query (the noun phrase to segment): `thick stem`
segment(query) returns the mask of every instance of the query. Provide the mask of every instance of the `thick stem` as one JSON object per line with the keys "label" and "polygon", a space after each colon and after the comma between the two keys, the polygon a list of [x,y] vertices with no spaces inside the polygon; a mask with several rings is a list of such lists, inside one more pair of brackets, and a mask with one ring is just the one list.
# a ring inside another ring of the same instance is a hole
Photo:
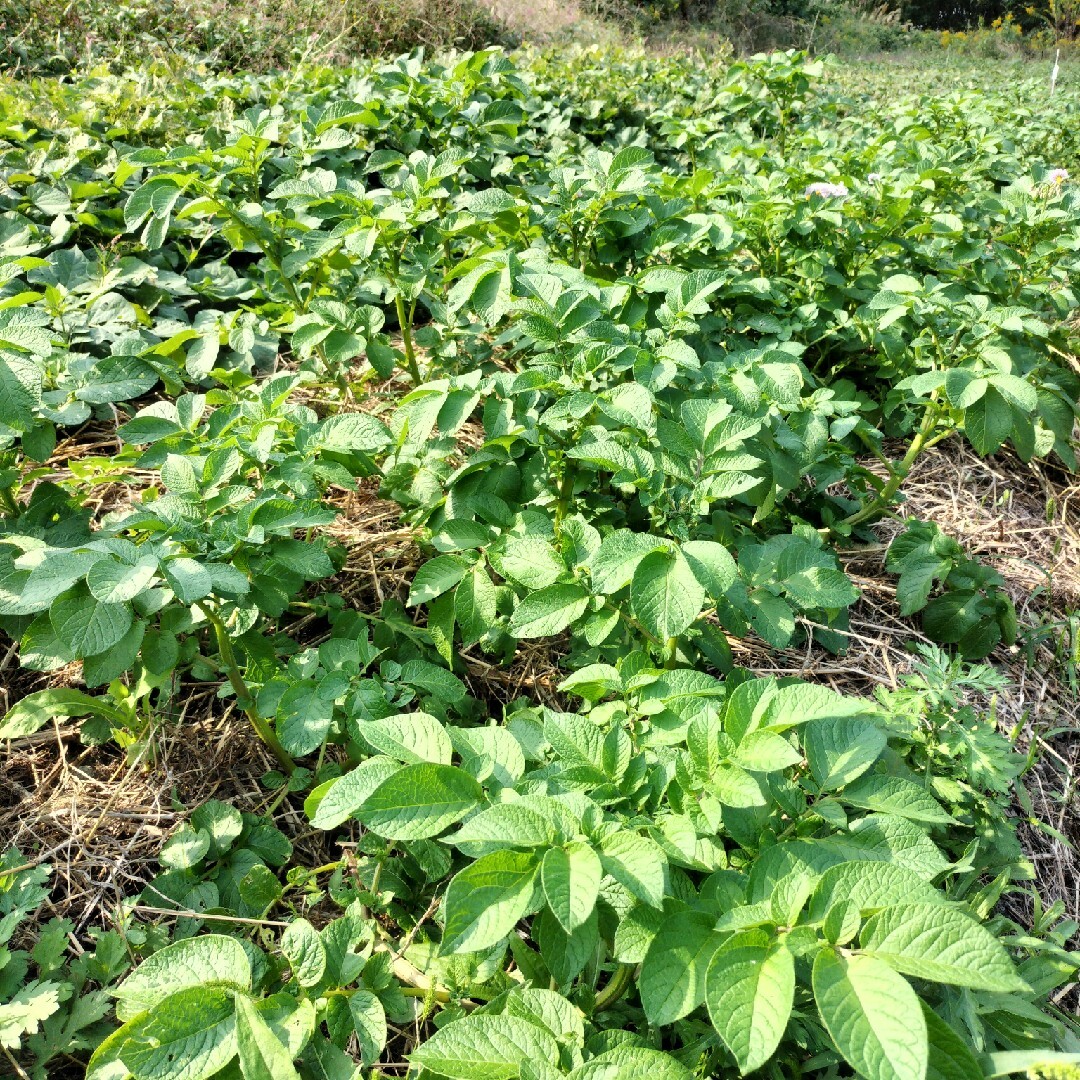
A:
{"label": "thick stem", "polygon": [[414,385],[419,385],[422,381],[416,359],[412,338],[412,332],[411,319],[406,316],[405,307],[403,298],[399,293],[395,298],[395,308],[403,340],[407,368],[411,379]]}
{"label": "thick stem", "polygon": [[249,689],[239,668],[229,635],[221,619],[212,611],[200,604],[200,609],[214,630],[220,657],[239,704],[260,739],[273,754],[288,776],[295,772],[296,764],[281,744],[276,735],[265,719],[259,716]]}
{"label": "thick stem", "polygon": [[877,496],[861,509],[844,520],[841,524],[851,526],[875,516],[890,505],[917,458],[930,442],[941,415],[941,410],[935,399],[926,408],[921,426],[900,463],[892,469],[891,476]]}
{"label": "thick stem", "polygon": [[603,990],[598,993],[595,999],[593,1010],[594,1014],[609,1008],[623,996],[631,982],[634,965],[624,963],[617,968]]}
{"label": "thick stem", "polygon": [[564,470],[559,489],[555,512],[555,528],[558,532],[567,513],[573,496],[576,473],[576,468],[572,461],[567,461],[564,456]]}

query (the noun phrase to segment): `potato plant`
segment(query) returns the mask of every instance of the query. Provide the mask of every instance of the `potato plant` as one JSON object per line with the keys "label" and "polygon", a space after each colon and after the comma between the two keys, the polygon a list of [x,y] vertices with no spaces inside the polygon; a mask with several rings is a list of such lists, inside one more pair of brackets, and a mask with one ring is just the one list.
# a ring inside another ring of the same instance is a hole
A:
{"label": "potato plant", "polygon": [[[0,740],[27,738],[60,717],[81,720],[84,742],[118,745],[132,766],[154,767],[154,731],[197,682],[244,715],[272,759],[266,814],[206,801],[166,840],[138,901],[74,961],[66,956],[67,923],[37,923],[49,868],[14,850],[0,859],[0,1049],[17,1076],[46,1077],[58,1057],[78,1061],[89,1080],[348,1080],[384,1073],[456,1080],[673,1080],[734,1076],[954,1080],[1065,1073],[1080,1062],[1080,1027],[1060,1004],[1080,969],[1063,905],[1041,906],[1012,811],[1032,762],[964,698],[1002,688],[986,657],[1018,632],[1002,578],[931,523],[909,520],[886,553],[901,613],[954,652],[924,650],[916,672],[873,700],[742,669],[738,641],[843,652],[858,591],[838,557],[903,508],[905,481],[926,449],[949,439],[1074,471],[1080,376],[1074,360],[1080,147],[1059,114],[1078,105],[1068,85],[1050,105],[1037,79],[932,94],[891,74],[846,74],[794,52],[719,65],[612,52],[507,56],[492,50],[434,62],[415,56],[348,69],[177,82],[173,99],[124,107],[130,75],[1,90],[0,347],[0,627],[23,669],[57,677],[19,699],[0,723]],[[335,526],[361,482],[395,504],[420,556],[406,586],[361,599],[341,586],[351,552]],[[543,648],[559,683],[553,694],[516,696],[482,675],[502,666],[514,686],[523,649]],[[341,859],[310,867],[297,854],[297,826],[345,845]],[[1029,890],[1034,918],[1024,927],[1004,914],[1003,896]]]}

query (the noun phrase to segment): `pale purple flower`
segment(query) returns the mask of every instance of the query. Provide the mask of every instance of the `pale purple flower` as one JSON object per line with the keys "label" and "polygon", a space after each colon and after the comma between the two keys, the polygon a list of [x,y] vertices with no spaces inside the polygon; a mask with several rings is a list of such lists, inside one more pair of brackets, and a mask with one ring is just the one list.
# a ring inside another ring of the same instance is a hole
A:
{"label": "pale purple flower", "polygon": [[882,181],[883,177],[882,173],[872,172],[868,174],[867,182],[871,184],[876,184]]}
{"label": "pale purple flower", "polygon": [[844,199],[849,193],[849,189],[842,183],[815,182],[807,186],[804,193],[806,197],[817,196],[826,199],[833,198]]}
{"label": "pale purple flower", "polygon": [[1054,185],[1060,185],[1070,178],[1069,170],[1062,168],[1056,168],[1050,170],[1045,177],[1046,183]]}

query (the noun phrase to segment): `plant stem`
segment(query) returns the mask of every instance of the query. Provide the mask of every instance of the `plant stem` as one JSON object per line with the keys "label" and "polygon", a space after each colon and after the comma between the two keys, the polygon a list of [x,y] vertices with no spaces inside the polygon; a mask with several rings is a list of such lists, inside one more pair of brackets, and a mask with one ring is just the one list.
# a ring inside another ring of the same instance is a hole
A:
{"label": "plant stem", "polygon": [[877,496],[858,511],[843,520],[842,524],[848,526],[857,524],[880,513],[892,502],[897,492],[909,473],[915,461],[930,442],[941,415],[941,410],[936,400],[932,399],[924,414],[923,420],[917,433],[900,463],[891,469],[891,476]]}
{"label": "plant stem", "polygon": [[621,998],[631,983],[634,964],[623,964],[617,967],[604,989],[596,995],[593,1010],[594,1014],[610,1007]]}
{"label": "plant stem", "polygon": [[395,299],[395,308],[403,340],[407,368],[411,379],[414,385],[419,385],[422,381],[415,355],[411,329],[411,319],[406,317],[403,297],[399,292]]}
{"label": "plant stem", "polygon": [[297,765],[281,744],[276,735],[264,718],[260,717],[255,707],[253,697],[240,671],[228,632],[217,614],[200,604],[199,608],[213,628],[221,660],[240,705],[259,738],[273,754],[287,775],[292,775]]}
{"label": "plant stem", "polygon": [[555,527],[557,533],[560,529],[573,496],[576,473],[576,466],[564,457],[564,469],[558,492],[558,497],[555,510]]}
{"label": "plant stem", "polygon": [[665,669],[670,670],[676,667],[677,659],[677,637],[672,636],[667,639],[664,646],[665,652],[665,659],[664,663]]}

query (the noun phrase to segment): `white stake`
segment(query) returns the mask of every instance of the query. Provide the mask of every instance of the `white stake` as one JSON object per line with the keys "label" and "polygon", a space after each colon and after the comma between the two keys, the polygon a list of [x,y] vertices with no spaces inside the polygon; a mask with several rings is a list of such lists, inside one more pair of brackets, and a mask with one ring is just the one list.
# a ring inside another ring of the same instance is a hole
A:
{"label": "white stake", "polygon": [[1055,55],[1055,61],[1051,76],[1050,85],[1050,95],[1052,96],[1054,93],[1059,72],[1059,65],[1060,49],[1057,49]]}

